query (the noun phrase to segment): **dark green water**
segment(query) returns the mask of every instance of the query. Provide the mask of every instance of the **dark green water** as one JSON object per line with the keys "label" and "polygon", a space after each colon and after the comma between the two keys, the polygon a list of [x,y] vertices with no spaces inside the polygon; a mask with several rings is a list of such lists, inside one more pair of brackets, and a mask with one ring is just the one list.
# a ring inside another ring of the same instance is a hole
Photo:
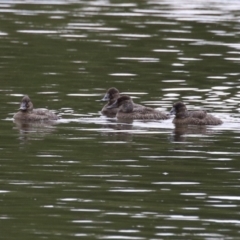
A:
{"label": "dark green water", "polygon": [[[138,240],[183,239],[226,240],[239,239],[240,212],[239,197],[240,180],[239,149],[240,118],[239,63],[239,16],[240,4],[236,1],[169,1],[63,1],[0,1],[0,102],[0,133],[0,239],[14,240],[47,239],[129,239]],[[100,101],[108,88],[114,86],[133,97],[135,102],[169,111],[173,103],[179,100],[184,101],[190,109],[204,108],[223,119],[224,124],[216,127],[194,127],[176,128],[170,120],[145,122],[137,121],[128,124],[106,118],[99,113],[103,105]],[[36,107],[46,107],[57,111],[62,118],[55,125],[14,123],[12,117],[18,108],[23,94],[28,94]]]}

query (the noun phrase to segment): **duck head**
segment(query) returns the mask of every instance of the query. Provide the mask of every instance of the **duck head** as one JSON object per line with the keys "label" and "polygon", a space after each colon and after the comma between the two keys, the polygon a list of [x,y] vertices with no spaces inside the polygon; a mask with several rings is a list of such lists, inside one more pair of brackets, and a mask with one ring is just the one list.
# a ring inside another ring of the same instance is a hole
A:
{"label": "duck head", "polygon": [[124,95],[120,97],[114,102],[114,103],[107,107],[107,108],[111,109],[112,108],[119,108],[120,110],[121,111],[127,113],[132,112],[133,108],[133,102],[131,98],[132,97],[126,96],[128,95]]}
{"label": "duck head", "polygon": [[181,117],[183,114],[184,116],[187,111],[187,109],[184,103],[180,102],[177,102],[173,104],[173,107],[170,112],[170,115],[176,115],[176,117]]}
{"label": "duck head", "polygon": [[19,110],[24,112],[28,111],[32,111],[33,109],[33,105],[30,98],[28,97],[30,96],[25,95],[22,99],[22,101],[21,101]]}
{"label": "duck head", "polygon": [[119,95],[119,90],[113,87],[111,89],[110,87],[101,101],[109,101],[113,99],[117,99],[118,98],[120,94]]}

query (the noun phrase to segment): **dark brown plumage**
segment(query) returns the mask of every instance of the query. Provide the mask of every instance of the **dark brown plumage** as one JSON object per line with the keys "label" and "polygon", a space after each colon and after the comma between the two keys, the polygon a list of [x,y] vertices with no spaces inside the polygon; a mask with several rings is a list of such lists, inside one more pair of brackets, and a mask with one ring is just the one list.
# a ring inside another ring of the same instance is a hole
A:
{"label": "dark brown plumage", "polygon": [[[108,108],[108,106],[112,105],[121,95],[119,91],[119,90],[114,87],[112,87],[108,89],[105,95],[101,101],[108,101],[108,103],[102,108],[101,113],[104,115],[111,117],[115,117],[118,111],[118,107],[114,108]],[[141,105],[133,103],[134,107],[141,106]]]}
{"label": "dark brown plumage", "polygon": [[174,104],[172,110],[171,108],[170,114],[175,114],[175,118],[173,119],[173,123],[176,124],[182,124],[201,125],[217,125],[222,124],[222,123],[221,119],[217,118],[203,110],[197,111],[188,111],[184,103],[180,102],[178,102]]}
{"label": "dark brown plumage", "polygon": [[19,111],[12,117],[16,120],[35,121],[41,121],[41,120],[45,121],[56,120],[60,118],[57,115],[50,111],[46,109],[34,109],[30,98],[26,95],[27,96],[24,96],[20,104],[20,106]]}
{"label": "dark brown plumage", "polygon": [[124,95],[120,97],[111,105],[107,107],[109,108],[107,109],[118,108],[118,111],[116,117],[120,119],[168,119],[169,115],[163,112],[161,112],[152,108],[143,106],[144,105],[134,104],[134,103],[130,97],[126,95]]}
{"label": "dark brown plumage", "polygon": [[118,89],[117,89],[113,87],[112,87],[108,89],[105,95],[102,100],[103,101],[108,101],[108,103],[102,108],[101,113],[105,115],[111,115],[115,116],[118,110],[117,108],[111,108],[113,109],[106,108],[111,105],[120,97],[120,93],[119,93]]}

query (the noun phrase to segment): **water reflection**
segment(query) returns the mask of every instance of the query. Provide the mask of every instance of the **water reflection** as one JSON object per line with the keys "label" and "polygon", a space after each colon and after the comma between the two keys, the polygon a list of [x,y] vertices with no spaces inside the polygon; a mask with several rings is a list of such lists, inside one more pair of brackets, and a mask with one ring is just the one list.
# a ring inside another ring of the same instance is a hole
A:
{"label": "water reflection", "polygon": [[129,120],[130,121],[119,121],[118,119],[114,118],[106,118],[106,124],[102,125],[103,130],[101,133],[102,136],[107,136],[109,140],[103,142],[106,143],[111,144],[120,143],[131,142],[133,138],[132,134],[133,124],[132,126],[133,121]]}
{"label": "water reflection", "polygon": [[173,131],[173,134],[171,138],[171,141],[176,142],[188,142],[189,136],[190,138],[193,137],[198,138],[202,136],[200,135],[210,134],[210,132],[207,126],[203,126],[181,125],[176,125],[176,126]]}
{"label": "water reflection", "polygon": [[59,124],[55,121],[39,122],[31,122],[14,120],[15,127],[12,129],[18,130],[19,132],[19,138],[22,144],[24,144],[28,142],[30,140],[35,140],[44,139],[45,136],[50,134],[54,132],[56,129],[56,125]]}

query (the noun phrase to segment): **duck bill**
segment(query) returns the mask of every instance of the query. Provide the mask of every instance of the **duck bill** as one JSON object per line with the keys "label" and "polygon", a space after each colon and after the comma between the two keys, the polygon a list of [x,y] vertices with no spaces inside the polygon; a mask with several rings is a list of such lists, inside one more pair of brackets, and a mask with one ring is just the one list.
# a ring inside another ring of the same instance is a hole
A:
{"label": "duck bill", "polygon": [[101,100],[102,101],[109,101],[110,100],[109,95],[107,92],[105,95]]}
{"label": "duck bill", "polygon": [[176,115],[176,111],[175,108],[172,108],[169,114],[172,115]]}
{"label": "duck bill", "polygon": [[23,101],[20,105],[20,106],[19,110],[23,111],[27,110],[27,104],[24,102]]}
{"label": "duck bill", "polygon": [[114,102],[114,103],[108,106],[107,105],[107,109],[118,108],[117,101]]}

